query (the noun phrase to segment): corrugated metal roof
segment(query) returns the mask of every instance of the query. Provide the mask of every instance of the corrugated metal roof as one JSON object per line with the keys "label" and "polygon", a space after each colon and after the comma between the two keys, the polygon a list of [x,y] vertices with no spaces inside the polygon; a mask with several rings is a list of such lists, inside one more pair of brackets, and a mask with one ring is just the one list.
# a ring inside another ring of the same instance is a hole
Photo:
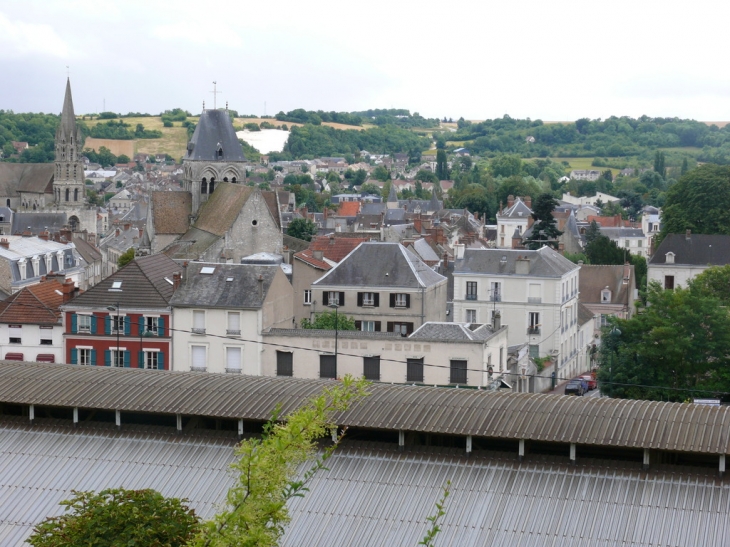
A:
{"label": "corrugated metal roof", "polygon": [[282,547],[313,545],[320,547],[362,545],[385,547],[415,545],[422,539],[430,524],[424,519],[435,512],[435,505],[447,480],[452,482],[436,544],[445,547],[528,547],[601,546],[605,547],[701,545],[705,547],[726,546],[730,540],[730,521],[727,517],[730,500],[730,485],[708,476],[657,471],[648,474],[614,462],[608,467],[559,464],[548,457],[518,464],[513,457],[492,453],[489,458],[474,454],[468,458],[454,451],[429,449],[403,453],[373,445],[369,450],[362,446],[344,445],[327,463],[328,471],[318,473],[310,485],[310,493],[290,503],[292,519],[283,538]]}
{"label": "corrugated metal roof", "polygon": [[[370,388],[371,394],[335,421],[342,426],[501,438],[720,454],[730,454],[730,408],[674,403],[520,393],[497,393],[475,390],[434,388],[399,385],[373,384]],[[0,366],[0,402],[116,410],[266,420],[277,403],[281,403],[283,413],[292,411],[333,381],[131,369],[1,361]]]}
{"label": "corrugated metal roof", "polygon": [[5,417],[0,425],[0,545],[7,547],[20,547],[35,525],[47,517],[64,513],[59,501],[70,498],[72,490],[92,491],[120,487],[131,489],[152,488],[167,496],[186,498],[199,516],[209,519],[216,511],[216,504],[224,500],[226,491],[232,483],[232,476],[227,473],[229,464],[234,460],[233,448],[237,439],[223,436],[180,436],[158,432],[154,428],[135,426],[135,430],[119,432],[105,428],[77,430],[67,427],[52,425],[30,427],[13,423]]}

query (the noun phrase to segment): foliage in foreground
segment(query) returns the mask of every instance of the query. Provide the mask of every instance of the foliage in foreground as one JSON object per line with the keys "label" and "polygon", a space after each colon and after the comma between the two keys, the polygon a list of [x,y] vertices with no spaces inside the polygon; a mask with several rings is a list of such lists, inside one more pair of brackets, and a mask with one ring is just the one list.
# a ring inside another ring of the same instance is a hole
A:
{"label": "foliage in foreground", "polygon": [[98,493],[88,492],[74,492],[72,499],[61,502],[68,512],[61,516],[49,518],[36,526],[33,533],[27,541],[34,547],[77,547],[81,546],[110,547],[133,545],[148,547],[181,547],[188,544],[199,531],[200,521],[192,509],[188,508],[185,500],[164,497],[159,493],[151,489],[139,490],[108,489]]}
{"label": "foliage in foreground", "polygon": [[314,322],[304,317],[301,322],[301,328],[308,329],[312,329],[350,331],[355,330],[355,322],[353,317],[348,317],[344,314],[338,313],[337,314],[333,311],[325,311],[315,315]]}
{"label": "foliage in foreground", "polygon": [[[239,460],[231,465],[238,478],[227,494],[225,508],[212,519],[204,524],[201,532],[191,545],[195,547],[270,547],[277,546],[287,524],[290,520],[287,503],[291,498],[303,496],[310,481],[316,472],[322,469],[344,433],[317,457],[317,440],[327,436],[334,426],[332,419],[335,414],[344,411],[367,394],[365,381],[346,376],[340,383],[327,389],[303,407],[285,417],[285,423],[279,423],[279,412],[275,411],[272,421],[267,425],[261,438],[254,438],[243,441],[236,450]],[[299,467],[313,460],[313,464],[301,479],[296,479]]]}
{"label": "foliage in foreground", "polygon": [[600,356],[600,369],[598,375],[602,392],[612,397],[650,400],[683,401],[690,397],[725,396],[730,393],[730,325],[727,308],[723,307],[723,302],[709,292],[694,286],[665,291],[656,283],[651,283],[647,295],[648,305],[643,312],[628,320],[616,319],[613,322],[617,330],[610,328],[604,333]]}

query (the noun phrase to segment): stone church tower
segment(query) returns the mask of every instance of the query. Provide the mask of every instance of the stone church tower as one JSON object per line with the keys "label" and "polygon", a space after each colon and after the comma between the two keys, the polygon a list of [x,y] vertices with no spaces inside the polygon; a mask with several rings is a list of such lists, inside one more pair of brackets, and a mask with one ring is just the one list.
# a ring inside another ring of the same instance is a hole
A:
{"label": "stone church tower", "polygon": [[64,102],[61,117],[61,122],[57,130],[55,140],[55,165],[53,186],[54,200],[55,205],[60,209],[79,208],[86,204],[84,169],[84,165],[81,159],[83,138],[79,127],[77,127],[74,111],[70,85],[70,80],[67,80]]}
{"label": "stone church tower", "polygon": [[242,147],[235,133],[228,110],[203,110],[183,160],[183,188],[192,195],[192,214],[196,215],[200,207],[214,191],[218,182],[244,183],[246,175],[246,161]]}

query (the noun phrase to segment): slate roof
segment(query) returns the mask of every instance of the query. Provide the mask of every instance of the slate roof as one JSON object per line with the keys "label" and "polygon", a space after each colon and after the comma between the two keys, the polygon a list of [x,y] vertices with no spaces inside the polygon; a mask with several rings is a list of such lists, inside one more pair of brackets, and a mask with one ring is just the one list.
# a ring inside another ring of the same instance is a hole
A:
{"label": "slate roof", "polygon": [[223,182],[216,185],[214,192],[201,207],[194,227],[218,236],[223,236],[231,227],[237,218],[243,206],[256,190],[255,188],[233,183]]}
{"label": "slate roof", "polygon": [[669,234],[663,240],[650,260],[649,264],[666,264],[666,253],[671,252],[675,253],[674,264],[687,264],[701,266],[722,266],[730,264],[730,235],[708,234],[691,234],[689,238],[684,234]]}
{"label": "slate roof", "polygon": [[89,264],[102,259],[101,252],[95,247],[80,237],[73,236],[72,242],[74,243],[76,250],[87,263]]}
{"label": "slate roof", "polygon": [[281,229],[280,212],[277,202],[276,191],[260,191],[261,194],[266,204],[277,227]]}
{"label": "slate roof", "polygon": [[601,235],[604,235],[610,239],[629,238],[644,238],[645,236],[641,228],[619,227],[600,227],[600,231]]}
{"label": "slate roof", "polygon": [[[193,262],[188,265],[181,284],[170,301],[171,306],[176,307],[234,308],[257,309],[261,307],[276,274],[281,268],[277,265],[224,264],[216,263]],[[200,273],[203,268],[214,268],[213,273],[209,274]]]}
{"label": "slate roof", "polygon": [[21,324],[34,324],[48,326],[60,325],[61,319],[60,306],[63,302],[62,285],[57,279],[50,279],[22,289],[0,303],[0,323]]}
{"label": "slate roof", "polygon": [[540,249],[535,251],[528,250],[496,249],[465,249],[464,258],[456,261],[454,273],[482,274],[495,275],[515,275],[516,262],[519,257],[530,259],[529,270],[529,277],[561,277],[567,273],[580,267],[565,258],[550,247],[544,246]]}
{"label": "slate roof", "polygon": [[184,192],[154,191],[150,193],[150,201],[153,213],[154,230],[156,234],[184,234],[187,230],[189,226],[189,216],[192,210],[192,195],[188,192]]}
{"label": "slate roof", "polygon": [[16,163],[0,162],[0,184],[2,188],[3,195],[14,197],[20,192],[45,193],[52,193],[52,184],[55,167],[53,163],[44,163],[40,164],[30,163]]}
{"label": "slate roof", "polygon": [[423,262],[420,258],[409,252],[400,243],[372,242],[363,242],[356,248],[336,266],[312,285],[320,286],[365,287],[370,286],[374,287],[423,288],[434,286],[446,281],[446,278],[435,272]]}
{"label": "slate roof", "polygon": [[407,338],[421,341],[423,339],[449,341],[460,341],[464,342],[473,341],[477,341],[482,342],[492,337],[496,333],[489,325],[483,324],[481,325],[475,324],[444,322],[427,322],[422,325]]}
{"label": "slate roof", "polygon": [[524,203],[520,197],[517,197],[512,207],[505,208],[501,213],[498,213],[497,217],[504,218],[527,218],[532,215],[532,210]]}
{"label": "slate roof", "polygon": [[399,200],[398,203],[400,209],[404,209],[407,213],[414,213],[417,208],[422,212],[436,212],[442,209],[442,202],[437,201],[437,203],[441,203],[441,205],[438,209],[434,209],[433,200],[422,200],[410,199],[406,200]]}
{"label": "slate roof", "polygon": [[300,251],[309,248],[310,242],[291,236],[287,234],[282,234],[283,242],[284,246],[291,250],[296,251]]}
{"label": "slate roof", "polygon": [[386,209],[383,221],[384,224],[401,223],[406,222],[406,210],[398,208],[396,209]]}
{"label": "slate roof", "polygon": [[66,213],[49,213],[41,212],[37,213],[25,212],[18,212],[13,215],[13,220],[11,229],[13,234],[18,234],[30,229],[31,234],[36,235],[46,230],[53,232],[59,232],[68,222]]}
{"label": "slate roof", "polygon": [[[138,258],[77,297],[65,305],[64,309],[87,308],[102,308],[119,302],[123,311],[124,307],[149,309],[153,308],[167,308],[174,291],[172,283],[165,280],[165,276],[172,281],[172,274],[183,271],[180,265],[164,254],[156,254]],[[110,290],[115,281],[122,281],[121,291]]]}
{"label": "slate roof", "polygon": [[579,302],[578,307],[578,325],[581,326],[590,321],[594,320],[594,313],[583,304]]}
{"label": "slate roof", "polygon": [[[192,137],[188,145],[184,160],[195,160],[229,162],[241,162],[246,161],[242,147],[238,140],[228,112],[224,110],[203,110]],[[219,145],[222,149],[222,156],[218,156],[217,152]]]}
{"label": "slate roof", "polygon": [[178,258],[197,259],[203,255],[208,249],[220,239],[218,235],[191,227],[183,236],[166,247],[163,251],[167,256]]}
{"label": "slate roof", "polygon": [[415,251],[420,257],[423,261],[440,261],[440,257],[438,255],[431,246],[426,239],[421,238],[417,240],[413,243],[413,247]]}
{"label": "slate roof", "polygon": [[376,203],[362,203],[360,211],[360,215],[379,215],[385,211],[387,207],[385,203],[380,202]]}
{"label": "slate roof", "polygon": [[[635,282],[631,280],[634,276],[634,266],[614,265],[582,265],[579,281],[580,300],[585,303],[598,304],[602,303],[601,293],[607,286],[611,291],[611,304],[627,304],[629,300],[629,293],[635,286]],[[624,284],[624,278],[625,268],[629,276]]]}

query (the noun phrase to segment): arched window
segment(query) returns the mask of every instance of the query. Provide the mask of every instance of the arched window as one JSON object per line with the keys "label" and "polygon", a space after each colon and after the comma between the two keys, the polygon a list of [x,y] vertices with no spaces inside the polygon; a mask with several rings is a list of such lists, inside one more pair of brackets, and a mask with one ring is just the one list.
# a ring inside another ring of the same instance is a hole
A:
{"label": "arched window", "polygon": [[70,197],[70,190],[67,188],[65,191],[65,201],[68,202]]}
{"label": "arched window", "polygon": [[11,201],[12,200],[8,199],[6,201],[6,206],[9,207],[11,206]]}
{"label": "arched window", "polygon": [[202,179],[201,188],[201,194],[207,194],[208,192],[208,184],[206,178],[204,178]]}
{"label": "arched window", "polygon": [[234,183],[234,185],[237,181],[236,177],[232,177],[232,183]]}
{"label": "arched window", "polygon": [[222,147],[219,146],[217,150],[217,154],[218,158],[222,158],[223,156],[223,152]]}
{"label": "arched window", "polygon": [[74,201],[78,201],[79,193],[79,191],[77,187],[75,190],[74,188]]}
{"label": "arched window", "polygon": [[223,181],[226,182],[228,182],[228,177],[224,177]]}
{"label": "arched window", "polygon": [[209,194],[211,194],[214,192],[215,182],[215,178],[213,177],[211,177],[209,187]]}

